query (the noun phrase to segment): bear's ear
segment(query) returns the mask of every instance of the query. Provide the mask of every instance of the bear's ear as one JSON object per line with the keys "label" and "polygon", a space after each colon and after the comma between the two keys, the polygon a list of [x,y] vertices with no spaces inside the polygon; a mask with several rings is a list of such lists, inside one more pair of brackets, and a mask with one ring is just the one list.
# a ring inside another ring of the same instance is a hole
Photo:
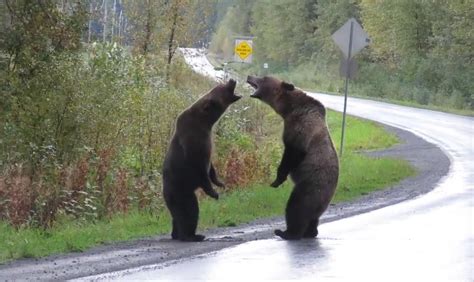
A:
{"label": "bear's ear", "polygon": [[234,91],[236,86],[236,82],[237,83],[234,79],[230,79],[227,84],[228,88],[232,91]]}
{"label": "bear's ear", "polygon": [[294,85],[283,81],[282,84],[283,89],[284,89],[288,91],[293,91],[295,89]]}

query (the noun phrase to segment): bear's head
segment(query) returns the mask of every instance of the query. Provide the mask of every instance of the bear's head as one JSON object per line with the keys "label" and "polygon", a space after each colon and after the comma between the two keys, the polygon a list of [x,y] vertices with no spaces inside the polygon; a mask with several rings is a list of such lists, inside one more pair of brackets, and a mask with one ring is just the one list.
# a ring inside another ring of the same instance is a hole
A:
{"label": "bear's head", "polygon": [[241,96],[235,93],[236,81],[231,78],[227,83],[218,85],[200,99],[195,105],[211,124],[215,123],[230,105],[235,102],[241,98]]}
{"label": "bear's head", "polygon": [[300,89],[294,87],[294,85],[273,77],[268,77],[266,76],[261,78],[252,76],[247,76],[247,83],[252,86],[256,91],[250,96],[261,100],[273,108],[278,114],[284,118],[289,114],[294,113],[301,112],[316,111],[324,118],[326,113],[325,108],[321,102],[314,98],[309,96]]}
{"label": "bear's head", "polygon": [[289,105],[291,92],[295,91],[294,85],[280,80],[276,78],[272,77],[265,76],[260,78],[252,76],[247,76],[247,83],[255,89],[254,93],[250,95],[252,98],[256,98],[261,100],[273,108],[278,114],[283,115]]}

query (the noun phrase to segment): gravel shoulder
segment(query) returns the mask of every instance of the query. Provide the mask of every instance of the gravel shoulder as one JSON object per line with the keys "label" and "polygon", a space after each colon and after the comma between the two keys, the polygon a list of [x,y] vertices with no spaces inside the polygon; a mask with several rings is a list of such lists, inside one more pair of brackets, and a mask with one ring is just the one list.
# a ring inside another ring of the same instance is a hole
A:
{"label": "gravel shoulder", "polygon": [[[173,263],[174,261],[215,251],[240,244],[248,241],[266,239],[274,237],[272,229],[285,227],[283,216],[275,218],[257,220],[237,227],[217,228],[202,232],[208,238],[204,241],[199,243],[182,243],[171,240],[169,235],[159,236],[138,240],[101,246],[84,252],[53,256],[37,259],[23,259],[0,265],[0,280],[60,280],[71,279],[149,265]],[[406,179],[389,188],[371,193],[351,202],[332,204],[321,219],[322,223],[333,221],[343,218],[377,209],[413,198],[431,191],[443,176],[449,172],[450,160],[441,149],[409,132],[392,127],[384,126],[387,130],[396,134],[402,143],[386,150],[367,152],[372,157],[384,156],[404,159],[410,162],[417,170],[417,175]]]}

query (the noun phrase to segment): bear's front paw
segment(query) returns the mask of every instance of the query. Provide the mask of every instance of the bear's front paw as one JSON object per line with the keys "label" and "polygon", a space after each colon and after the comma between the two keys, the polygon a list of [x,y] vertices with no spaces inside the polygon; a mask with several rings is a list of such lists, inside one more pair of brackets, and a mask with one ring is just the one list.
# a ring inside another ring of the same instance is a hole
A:
{"label": "bear's front paw", "polygon": [[221,188],[225,188],[225,184],[218,180],[216,180],[216,182],[214,184],[219,187]]}
{"label": "bear's front paw", "polygon": [[269,186],[276,188],[281,185],[284,181],[284,180],[277,179]]}
{"label": "bear's front paw", "polygon": [[214,192],[210,193],[209,194],[210,197],[215,199],[218,200],[219,198],[219,194],[217,192],[213,191]]}
{"label": "bear's front paw", "polygon": [[286,237],[285,234],[286,236],[285,232],[281,231],[280,229],[276,229],[275,231],[274,229],[274,234],[282,238],[285,238]]}

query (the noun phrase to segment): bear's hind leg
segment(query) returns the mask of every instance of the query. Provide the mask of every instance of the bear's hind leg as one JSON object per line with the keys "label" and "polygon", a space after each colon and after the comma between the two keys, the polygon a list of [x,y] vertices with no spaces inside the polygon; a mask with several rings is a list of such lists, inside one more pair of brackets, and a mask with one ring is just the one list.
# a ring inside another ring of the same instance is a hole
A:
{"label": "bear's hind leg", "polygon": [[317,237],[318,233],[318,229],[317,228],[319,223],[319,219],[314,219],[312,220],[311,220],[303,236],[305,238],[313,238]]}
{"label": "bear's hind leg", "polygon": [[295,186],[291,194],[287,204],[285,218],[286,216],[287,231],[282,231],[278,229],[274,231],[276,235],[286,240],[298,240],[302,238],[306,230],[309,223],[308,214],[308,209],[306,206],[306,198],[299,190],[298,186]]}
{"label": "bear's hind leg", "polygon": [[171,236],[173,240],[175,240],[179,239],[178,236],[179,231],[178,233],[177,221],[174,218],[172,221],[172,231]]}
{"label": "bear's hind leg", "polygon": [[197,228],[199,212],[198,202],[196,197],[194,193],[189,194],[182,199],[182,203],[181,208],[179,214],[179,220],[177,221],[178,231],[178,238],[182,241],[193,242],[204,241],[205,235],[195,234]]}

